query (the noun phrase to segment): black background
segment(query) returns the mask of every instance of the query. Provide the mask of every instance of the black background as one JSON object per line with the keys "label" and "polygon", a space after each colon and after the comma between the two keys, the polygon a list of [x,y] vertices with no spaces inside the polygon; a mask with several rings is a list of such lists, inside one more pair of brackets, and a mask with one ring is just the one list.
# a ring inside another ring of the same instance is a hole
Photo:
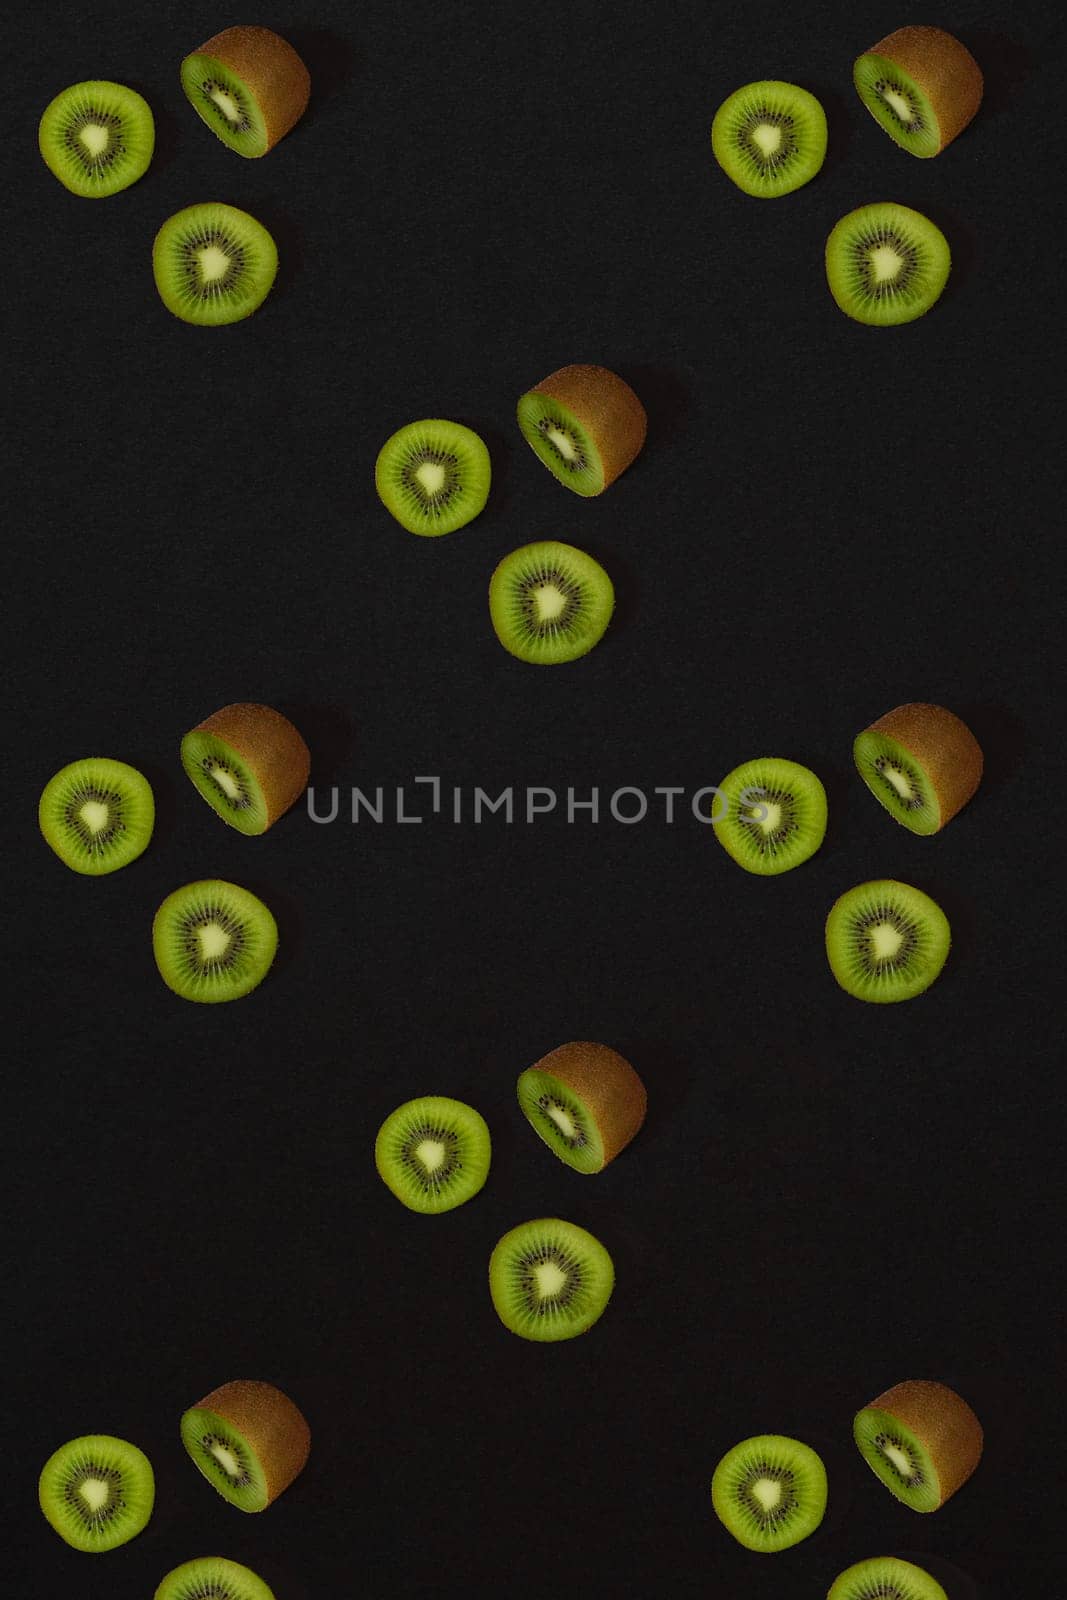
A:
{"label": "black background", "polygon": [[[265,161],[244,162],[211,137],[182,98],[179,58],[233,18],[207,6],[120,7],[104,2],[79,15],[42,8],[9,35],[9,268],[13,270],[8,586],[15,832],[7,919],[17,1003],[9,1037],[14,1449],[8,1454],[9,1537],[32,1594],[145,1599],[171,1565],[209,1551],[247,1562],[285,1599],[499,1591],[822,1597],[838,1570],[867,1554],[912,1552],[965,1600],[1052,1579],[1062,1513],[1045,1444],[1058,1265],[1058,1089],[1049,1006],[1061,981],[1043,754],[1056,721],[1046,677],[1061,648],[1052,610],[1053,480],[1063,430],[1043,356],[1059,320],[1062,268],[1046,238],[1061,77],[1049,6],[957,7],[933,17],[966,40],[988,76],[979,119],[938,160],[899,152],[853,96],[852,57],[910,17],[889,4],[492,6],[361,3],[263,15],[306,54],[315,86],[309,114]],[[408,810],[428,810],[419,774],[465,789],[684,786],[689,794],[754,754],[810,763],[830,792],[830,833],[813,861],[776,881],[743,874],[682,804],[675,824],[576,820],[313,824],[302,805],[259,841],[226,830],[180,773],[181,733],[238,698],[278,705],[309,738],[316,789],[407,785]],[[650,1090],[646,1129],[604,1175],[585,1180],[556,1163],[519,1118],[513,1080],[538,1055],[572,1037],[607,1040],[632,1058]],[[934,1517],[915,1517],[881,1489],[850,1445],[851,1414],[889,1384],[918,1375],[959,1387],[986,1424],[986,1457],[973,1481]],[[180,1450],[179,1412],[235,1375],[273,1379],[306,1409],[315,1439],[308,1470],[263,1517],[243,1517],[211,1492]],[[488,626],[485,584],[504,552],[546,535],[588,548],[616,580],[618,614],[601,647],[573,666],[537,670],[505,655]],[[988,755],[981,793],[939,838],[895,827],[851,772],[850,740],[868,721],[909,698],[943,702],[969,720]],[[214,874],[248,885],[276,911],[282,946],[269,980],[236,1006],[179,1002],[157,977],[148,934],[155,905],[179,883]],[[251,321],[218,331],[188,328],[164,312],[151,281],[150,240],[167,215],[202,198],[239,204],[272,229],[282,258],[276,289]],[[569,496],[533,458],[512,420],[518,393],[575,359],[617,368],[648,405],[649,443],[637,465],[596,501]],[[598,1327],[571,1344],[536,1347],[506,1333],[487,1299],[486,1258],[502,1231],[539,1214],[589,1226],[614,1255],[618,1288]],[[952,920],[954,949],[936,987],[907,1005],[865,1008],[834,985],[821,927],[836,895],[870,876],[897,876],[934,894]],[[953,246],[953,277],[934,313],[902,329],[867,330],[844,319],[825,289],[822,242],[842,213],[881,198],[931,215]],[[157,1471],[157,1511],[143,1536],[99,1563],[65,1548],[33,1508],[36,1471],[59,1442],[83,1431],[113,1431],[145,1448]],[[35,833],[36,795],[54,769],[86,753],[124,758],[151,778],[160,812],[151,849],[130,869],[94,882],[67,872]],[[832,1496],[823,1529],[774,1561],[742,1551],[713,1518],[707,1485],[723,1450],[758,1431],[795,1433],[825,1454]],[[35,122],[54,92],[92,75],[140,88],[157,114],[157,158],[140,184],[100,205],[69,196],[35,155]],[[422,1091],[469,1099],[491,1124],[494,1169],[476,1202],[438,1219],[404,1212],[374,1174],[372,1138],[389,1109]],[[440,542],[409,537],[374,498],[374,456],[394,427],[437,414],[469,423],[490,445],[495,486],[481,519]],[[830,153],[817,181],[776,203],[745,198],[711,160],[713,109],[738,84],[769,75],[805,84],[829,113]]]}

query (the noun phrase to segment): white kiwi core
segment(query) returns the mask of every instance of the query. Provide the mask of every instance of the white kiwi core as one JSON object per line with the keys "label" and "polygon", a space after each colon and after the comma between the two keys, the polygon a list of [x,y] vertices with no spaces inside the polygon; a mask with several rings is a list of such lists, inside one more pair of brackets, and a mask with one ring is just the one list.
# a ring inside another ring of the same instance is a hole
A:
{"label": "white kiwi core", "polygon": [[546,1108],[549,1116],[567,1138],[574,1138],[578,1131],[570,1115],[563,1107],[551,1104]]}
{"label": "white kiwi core", "polygon": [[764,833],[770,835],[780,826],[782,818],[782,808],[780,803],[768,800],[759,801],[759,807],[749,814]]}
{"label": "white kiwi core", "polygon": [[761,1478],[751,1485],[751,1494],[763,1509],[768,1511],[772,1510],[780,1503],[782,1496],[781,1486],[775,1479]]}
{"label": "white kiwi core", "polygon": [[234,1453],[221,1443],[215,1442],[209,1446],[211,1453],[229,1476],[236,1478],[240,1476],[240,1465]]}
{"label": "white kiwi core", "polygon": [[426,1138],[422,1140],[415,1148],[414,1154],[427,1172],[431,1173],[437,1171],[444,1163],[446,1155],[445,1146],[439,1141]]}
{"label": "white kiwi core", "polygon": [[102,1508],[108,1502],[110,1490],[106,1481],[96,1478],[86,1478],[79,1487],[79,1492],[89,1510],[94,1512]]}
{"label": "white kiwi core", "polygon": [[225,954],[231,943],[231,935],[217,922],[209,921],[196,929],[202,959],[206,962],[218,959]]}
{"label": "white kiwi core", "polygon": [[444,468],[440,463],[427,461],[421,464],[415,471],[415,478],[424,490],[430,495],[438,493],[444,486],[446,479],[446,473]]}
{"label": "white kiwi core", "polygon": [[782,142],[782,134],[780,128],[772,124],[760,123],[752,131],[751,137],[762,154],[769,157],[774,154],[780,149]]}
{"label": "white kiwi core", "polygon": [[220,87],[215,87],[211,92],[210,97],[226,118],[236,125],[240,120],[240,111],[236,101],[228,92]]}
{"label": "white kiwi core", "polygon": [[551,622],[558,618],[563,612],[566,606],[566,597],[554,584],[546,583],[538,586],[534,591],[534,598],[539,622]]}
{"label": "white kiwi core", "polygon": [[538,1293],[542,1299],[551,1298],[559,1293],[565,1286],[567,1282],[567,1275],[555,1262],[547,1261],[538,1264],[534,1269],[534,1276]]}
{"label": "white kiwi core", "polygon": [[873,248],[869,254],[870,263],[875,281],[879,283],[889,282],[898,276],[904,264],[902,257],[891,245],[883,244]]}
{"label": "white kiwi core", "polygon": [[205,284],[219,281],[225,277],[230,269],[230,257],[218,244],[210,244],[199,249],[196,253],[201,276]]}
{"label": "white kiwi core", "polygon": [[239,798],[241,792],[240,787],[229,771],[225,768],[217,764],[213,764],[210,769],[210,775],[229,798],[234,799]]}
{"label": "white kiwi core", "polygon": [[110,136],[106,127],[95,123],[88,123],[79,130],[79,138],[90,156],[96,157],[102,154],[107,148],[110,141]]}
{"label": "white kiwi core", "polygon": [[901,1475],[907,1478],[912,1476],[912,1463],[902,1451],[893,1445],[887,1443],[883,1448],[884,1454]]}
{"label": "white kiwi core", "polygon": [[89,832],[95,835],[105,829],[108,823],[110,814],[109,808],[106,803],[87,799],[79,809],[79,815]]}
{"label": "white kiwi core", "polygon": [[903,943],[903,938],[898,928],[887,922],[879,922],[871,926],[869,933],[871,950],[875,960],[890,960],[898,954]]}
{"label": "white kiwi core", "polygon": [[550,427],[547,431],[547,436],[553,443],[565,460],[572,461],[578,459],[578,454],[568,436],[559,429]]}
{"label": "white kiwi core", "polygon": [[883,770],[886,779],[904,800],[909,800],[913,798],[913,787],[906,775],[898,768],[888,764]]}
{"label": "white kiwi core", "polygon": [[894,90],[887,88],[882,91],[884,99],[900,120],[904,122],[912,122],[914,113],[910,103]]}

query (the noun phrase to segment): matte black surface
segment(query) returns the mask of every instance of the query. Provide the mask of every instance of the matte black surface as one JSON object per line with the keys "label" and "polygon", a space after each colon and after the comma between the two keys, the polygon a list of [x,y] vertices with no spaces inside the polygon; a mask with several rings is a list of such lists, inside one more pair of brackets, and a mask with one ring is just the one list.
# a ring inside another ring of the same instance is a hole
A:
{"label": "matte black surface", "polygon": [[[8,1069],[9,1273],[7,1539],[32,1595],[143,1600],[172,1565],[210,1551],[251,1564],[283,1599],[509,1592],[819,1597],[851,1561],[892,1551],[954,1564],[953,1600],[1012,1595],[1055,1576],[1062,1530],[1051,1386],[1062,1239],[1062,1104],[1051,1009],[1062,988],[1060,892],[1051,863],[1061,795],[1045,765],[1061,727],[1047,680],[1062,651],[1055,611],[1063,424],[1046,355],[1062,320],[1062,262],[1044,234],[1057,206],[1062,70],[1051,5],[958,6],[934,17],[969,43],[989,77],[980,117],[941,157],[921,163],[894,147],[851,90],[851,58],[911,16],[889,5],[384,5],[262,14],[306,54],[315,96],[302,125],[263,161],[245,162],[209,135],[179,90],[179,58],[234,17],[210,7],[101,5],[27,15],[7,34],[9,395],[7,744],[12,774]],[[177,745],[189,726],[232,699],[263,700],[291,714],[312,745],[315,790],[406,786],[407,812],[430,811],[425,775],[472,793],[533,785],[646,791],[647,820],[426,821],[316,825],[301,806],[258,841],[227,831],[182,775]],[[244,1517],[213,1494],[182,1454],[176,1425],[183,1407],[235,1375],[272,1378],[306,1409],[315,1442],[305,1475],[261,1518]],[[979,1473],[939,1514],[918,1518],[881,1489],[850,1444],[852,1412],[903,1377],[941,1377],[969,1398],[988,1430]],[[600,1324],[576,1343],[538,1348],[506,1334],[489,1305],[485,1264],[500,1233],[536,1215],[562,1215],[595,1231],[615,1257],[618,1289]],[[519,1117],[514,1079],[543,1052],[572,1037],[606,1040],[633,1060],[650,1090],[647,1127],[605,1174],[586,1180],[557,1163]],[[536,670],[505,655],[487,621],[486,582],[504,552],[540,536],[586,547],[616,579],[619,612],[603,644],[576,665]],[[966,717],[988,753],[981,792],[940,837],[917,839],[892,823],[850,768],[854,733],[907,699],[940,701]],[[821,947],[824,915],[839,892],[871,876],[897,876],[933,894],[952,920],[954,947],[937,985],[913,1003],[868,1008],[836,988]],[[183,1004],[158,979],[148,937],[154,908],[178,884],[214,874],[248,885],[279,917],[280,958],[258,992],[226,1007]],[[571,497],[533,457],[513,424],[517,395],[570,360],[602,361],[630,380],[650,412],[645,454],[600,500]],[[843,318],[824,285],[822,242],[843,212],[886,197],[928,213],[948,235],[956,264],[941,304],[903,329],[865,329]],[[283,263],[274,293],[246,324],[197,331],[164,312],[149,267],[155,229],[184,204],[218,197],[270,227]],[[746,876],[687,809],[692,791],[763,753],[808,762],[828,785],[831,829],[817,857],[779,880]],[[90,1429],[130,1437],[156,1465],[157,1513],[141,1538],[101,1560],[67,1551],[34,1508],[36,1473],[56,1444]],[[820,1533],[772,1561],[741,1550],[711,1515],[709,1479],[723,1450],[757,1431],[793,1432],[825,1454],[831,1509]],[[131,761],[156,787],[158,834],[137,864],[97,882],[67,872],[35,832],[36,797],[53,770],[85,753]],[[90,75],[130,82],[156,111],[159,151],[141,183],[103,203],[69,196],[36,155],[35,122],[54,92]],[[469,1099],[492,1128],[495,1164],[477,1200],[437,1219],[408,1214],[375,1176],[372,1140],[389,1109],[422,1091]],[[437,543],[402,532],[373,495],[376,450],[405,421],[439,414],[474,426],[491,447],[495,487],[479,520]],[[827,107],[831,153],[814,183],[773,203],[742,196],[711,159],[710,118],[731,89],[765,75],[801,82]],[[686,786],[670,827],[655,786]]]}

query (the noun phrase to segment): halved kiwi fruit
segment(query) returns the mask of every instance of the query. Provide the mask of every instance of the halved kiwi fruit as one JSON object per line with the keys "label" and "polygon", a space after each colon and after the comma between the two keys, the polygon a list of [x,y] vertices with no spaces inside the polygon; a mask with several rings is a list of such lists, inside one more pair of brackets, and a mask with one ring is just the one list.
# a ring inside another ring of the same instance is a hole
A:
{"label": "halved kiwi fruit", "polygon": [[892,326],[914,321],[926,313],[938,300],[947,281],[951,265],[950,248],[941,230],[921,213],[890,201],[862,205],[839,220],[828,237],[825,252],[826,273],[830,290],[839,308],[854,320],[870,326]]}
{"label": "halved kiwi fruit", "polygon": [[940,974],[950,947],[951,935],[948,919],[935,901],[918,889],[895,880],[873,880],[861,884],[843,894],[832,907],[825,926],[826,955],[837,982],[853,997],[876,1003],[890,1003],[909,999],[925,991]]}
{"label": "halved kiwi fruit", "polygon": [[647,430],[647,416],[639,398],[623,379],[605,367],[593,364],[571,364],[552,373],[520,398],[517,411],[520,430],[537,455],[559,481],[583,497],[597,496],[625,471],[643,448]]}
{"label": "halved kiwi fruit", "polygon": [[305,1417],[293,1401],[273,1384],[256,1380],[233,1380],[212,1391],[182,1415],[180,1429],[182,1441],[195,1465],[223,1497],[243,1512],[259,1512],[271,1504],[300,1475],[310,1452],[310,1430]]}
{"label": "halved kiwi fruit", "polygon": [[39,123],[38,137],[40,153],[51,171],[68,190],[81,197],[107,197],[135,183],[148,168],[154,151],[154,118],[146,101],[132,89],[111,81],[91,80],[69,86],[48,104]]}
{"label": "halved kiwi fruit", "polygon": [[153,790],[140,772],[125,763],[107,758],[86,758],[66,765],[48,781],[39,801],[38,818],[41,833],[54,852],[71,869],[83,875],[103,875],[123,867],[141,855],[151,840],[155,816]]}
{"label": "halved kiwi fruit", "polygon": [[181,65],[181,84],[190,102],[206,125],[230,148],[244,157],[259,158],[273,148],[302,117],[310,95],[310,78],[304,62],[288,42],[272,30],[259,26],[233,26],[212,37],[184,59]]}
{"label": "halved kiwi fruit", "polygon": [[516,1085],[520,1107],[537,1134],[562,1161],[584,1175],[599,1172],[632,1140],[644,1122],[647,1104],[646,1088],[630,1063],[611,1047],[595,1042],[570,1042],[551,1051],[522,1073]]}
{"label": "halved kiwi fruit", "polygon": [[816,775],[798,763],[779,758],[761,758],[743,763],[722,779],[713,822],[714,834],[733,859],[748,871],[761,875],[775,875],[789,870],[810,858],[821,847],[827,823],[827,802],[824,787]]}
{"label": "halved kiwi fruit", "polygon": [[944,707],[923,703],[907,703],[887,713],[858,735],[854,743],[854,756],[858,770],[868,788],[896,820],[916,834],[931,835],[943,828],[963,807],[979,787],[983,769],[983,753],[968,726]]}
{"label": "halved kiwi fruit", "polygon": [[814,1532],[822,1521],[827,1501],[827,1477],[821,1458],[808,1446],[785,1435],[759,1435],[742,1441],[727,1452],[715,1468],[711,1488],[713,1506],[717,1516],[734,1538],[748,1549],[772,1554],[793,1546]]}
{"label": "halved kiwi fruit", "polygon": [[452,532],[472,521],[485,506],[491,482],[491,465],[488,450],[478,435],[463,425],[439,418],[410,423],[395,432],[383,445],[376,460],[375,485],[381,502],[407,531],[424,536],[438,536]]}
{"label": "halved kiwi fruit", "polygon": [[211,1556],[187,1561],[166,1575],[155,1592],[154,1600],[274,1600],[273,1592],[266,1583],[247,1567],[226,1558]]}
{"label": "halved kiwi fruit", "polygon": [[459,1206],[479,1192],[487,1179],[491,1156],[490,1130],[479,1113],[464,1102],[441,1096],[427,1096],[408,1101],[392,1112],[380,1127],[375,1144],[375,1162],[380,1177],[397,1198],[412,1211],[435,1215]]}
{"label": "halved kiwi fruit", "polygon": [[185,735],[180,746],[183,767],[199,792],[226,823],[248,835],[261,835],[294,804],[307,786],[310,769],[310,754],[301,734],[287,718],[270,707],[254,703],[234,703],[214,713]]}
{"label": "halved kiwi fruit", "polygon": [[712,124],[712,147],[716,160],[730,179],[748,195],[764,198],[778,197],[798,189],[819,173],[827,149],[827,122],[822,106],[810,92],[787,82],[767,80],[748,84],[734,91],[717,110]]}
{"label": "halved kiwi fruit", "polygon": [[828,1593],[827,1600],[949,1600],[942,1586],[920,1567],[899,1558],[884,1556],[860,1561],[839,1574]]}
{"label": "halved kiwi fruit", "polygon": [[592,649],[606,630],[614,608],[614,587],[606,572],[590,555],[559,541],[542,541],[523,546],[503,558],[492,575],[489,591],[490,617],[500,643],[515,657],[534,664],[558,664],[576,659]]}
{"label": "halved kiwi fruit", "polygon": [[104,1553],[134,1538],[148,1523],[153,1507],[155,1490],[153,1468],[144,1453],[128,1442],[106,1434],[76,1437],[56,1450],[45,1464],[40,1476],[38,1490],[41,1509],[51,1526],[72,1548],[89,1553]]}
{"label": "halved kiwi fruit", "polygon": [[854,64],[854,83],[862,101],[880,125],[900,147],[923,159],[936,156],[967,126],[979,108],[983,93],[983,78],[979,66],[961,41],[935,26],[906,26],[888,35],[859,57]]}
{"label": "halved kiwi fruit", "polygon": [[928,1513],[941,1507],[970,1477],[981,1459],[984,1430],[969,1405],[955,1392],[942,1383],[929,1380],[907,1380],[884,1392],[858,1413],[854,1420],[854,1437],[861,1454],[873,1471],[898,1499],[915,1511]]}
{"label": "halved kiwi fruit", "polygon": [[158,231],[153,246],[153,270],[157,288],[165,307],[181,320],[199,326],[223,326],[250,316],[265,300],[275,279],[278,262],[277,249],[267,229],[248,213],[220,201],[194,204],[171,216]]}
{"label": "halved kiwi fruit", "polygon": [[553,1217],[523,1223],[503,1236],[492,1251],[489,1268],[490,1295],[497,1314],[508,1329],[523,1338],[539,1342],[557,1342],[587,1332],[603,1313],[614,1287],[614,1267],[610,1256],[599,1240],[579,1226]]}
{"label": "halved kiwi fruit", "polygon": [[246,995],[262,981],[270,967],[277,948],[277,925],[269,909],[251,892],[225,880],[201,880],[186,885],[167,896],[154,917],[152,933],[154,956],[163,981],[179,996],[196,1002],[211,1003],[228,1001]]}

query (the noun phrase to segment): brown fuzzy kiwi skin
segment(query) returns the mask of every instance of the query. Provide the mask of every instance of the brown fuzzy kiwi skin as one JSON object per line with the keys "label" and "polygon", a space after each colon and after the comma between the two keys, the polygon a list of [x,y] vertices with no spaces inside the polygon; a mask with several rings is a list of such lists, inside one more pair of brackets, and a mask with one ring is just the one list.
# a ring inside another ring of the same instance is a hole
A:
{"label": "brown fuzzy kiwi skin", "polygon": [[937,116],[940,139],[937,155],[966,127],[976,114],[983,96],[984,82],[981,69],[964,45],[952,35],[935,26],[913,25],[899,28],[863,53],[879,55],[894,63],[920,86],[932,104]]}
{"label": "brown fuzzy kiwi skin", "polygon": [[630,466],[642,449],[647,435],[647,416],[641,401],[621,377],[605,367],[592,364],[572,364],[561,368],[534,386],[532,392],[543,394],[572,412],[593,440],[599,453],[604,474],[602,492]]}
{"label": "brown fuzzy kiwi skin", "polygon": [[979,1462],[983,1447],[983,1430],[977,1417],[966,1402],[954,1391],[940,1382],[929,1380],[907,1380],[894,1386],[869,1403],[869,1408],[884,1411],[896,1418],[923,1443],[936,1467],[940,1497],[937,1510],[970,1478]]}
{"label": "brown fuzzy kiwi skin", "polygon": [[262,155],[268,153],[298,122],[306,109],[310,94],[310,76],[303,60],[286,40],[267,27],[239,24],[224,30],[201,45],[191,54],[205,54],[217,59],[247,85],[263,117],[267,143]]}
{"label": "brown fuzzy kiwi skin", "polygon": [[303,1414],[289,1397],[270,1383],[257,1380],[233,1380],[215,1389],[196,1404],[198,1408],[209,1410],[230,1424],[250,1445],[264,1474],[268,1506],[294,1481],[305,1465],[309,1455],[311,1438],[309,1426]]}
{"label": "brown fuzzy kiwi skin", "polygon": [[254,703],[235,703],[222,708],[197,725],[193,732],[209,732],[231,746],[255,775],[262,789],[267,808],[267,829],[287,811],[306,789],[310,773],[310,752],[300,733],[288,719],[270,707]]}
{"label": "brown fuzzy kiwi skin", "polygon": [[944,707],[926,703],[907,703],[885,714],[864,731],[880,733],[900,744],[923,769],[936,793],[940,811],[938,832],[959,812],[975,793],[981,781],[984,763],[983,752],[971,731],[963,721]]}
{"label": "brown fuzzy kiwi skin", "polygon": [[642,1080],[629,1062],[615,1050],[601,1043],[578,1041],[559,1046],[533,1064],[535,1069],[553,1075],[580,1099],[593,1116],[604,1147],[602,1170],[629,1144],[644,1123],[647,1107],[647,1093]]}

